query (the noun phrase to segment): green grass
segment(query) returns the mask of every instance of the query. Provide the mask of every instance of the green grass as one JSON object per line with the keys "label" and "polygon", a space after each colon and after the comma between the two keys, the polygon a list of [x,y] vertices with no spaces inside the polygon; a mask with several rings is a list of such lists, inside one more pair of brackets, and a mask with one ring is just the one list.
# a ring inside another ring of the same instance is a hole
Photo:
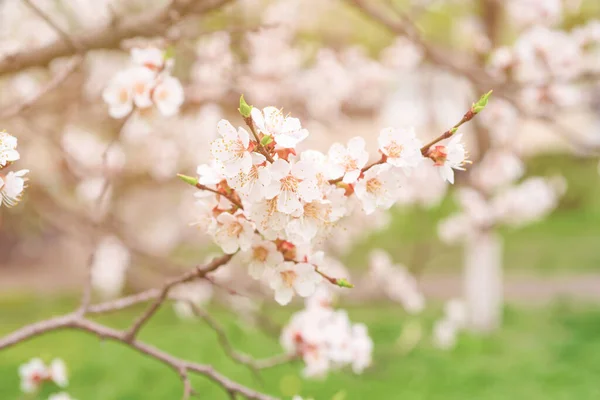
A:
{"label": "green grass", "polygon": [[[543,176],[564,175],[568,183],[567,191],[561,200],[559,207],[545,220],[517,229],[502,229],[505,247],[504,265],[508,273],[561,274],[600,272],[600,254],[595,247],[600,241],[600,176],[597,172],[597,159],[578,159],[557,155],[549,155],[531,159],[528,165],[528,176],[539,175]],[[451,197],[434,210],[394,209],[391,224],[385,229],[370,236],[356,245],[345,259],[347,265],[356,268],[364,267],[370,250],[374,248],[385,248],[395,260],[419,271],[429,272],[458,273],[462,266],[461,261],[462,255],[460,246],[446,246],[437,239],[437,223],[446,216],[451,214],[456,207]]]}
{"label": "green grass", "polygon": [[[262,384],[244,367],[231,362],[218,345],[214,334],[200,321],[179,321],[167,307],[142,332],[141,339],[180,356],[199,362],[212,364],[229,377],[277,396],[288,396],[297,391],[316,400],[329,399],[341,389],[346,390],[346,400],[364,399],[459,400],[469,399],[502,400],[511,398],[536,400],[567,399],[600,399],[600,387],[597,383],[600,372],[600,309],[587,305],[577,305],[559,302],[542,309],[506,309],[504,329],[489,337],[480,337],[462,334],[456,349],[447,352],[434,349],[427,337],[410,353],[404,354],[396,343],[405,320],[396,306],[350,308],[351,319],[367,323],[375,342],[374,367],[358,377],[347,371],[334,372],[325,380],[305,380],[300,377],[300,365],[288,365],[262,372]],[[61,357],[69,364],[71,382],[68,391],[78,399],[93,400],[178,399],[182,395],[178,377],[168,368],[121,345],[98,339],[81,332],[55,332],[0,352],[0,399],[23,399],[18,390],[17,368],[19,364],[36,355],[46,358]],[[33,301],[16,300],[0,302],[2,319],[1,332],[5,333],[35,319],[69,309],[66,302],[57,300]],[[216,311],[236,347],[260,358],[281,352],[276,340],[256,330],[242,327],[225,311]],[[195,378],[193,382],[202,399],[228,399],[223,391],[203,378]],[[101,320],[117,327],[124,327],[134,314],[127,312],[117,316],[105,317]],[[288,309],[276,308],[273,317],[284,322],[292,312]],[[423,324],[427,335],[434,315],[427,315]]]}

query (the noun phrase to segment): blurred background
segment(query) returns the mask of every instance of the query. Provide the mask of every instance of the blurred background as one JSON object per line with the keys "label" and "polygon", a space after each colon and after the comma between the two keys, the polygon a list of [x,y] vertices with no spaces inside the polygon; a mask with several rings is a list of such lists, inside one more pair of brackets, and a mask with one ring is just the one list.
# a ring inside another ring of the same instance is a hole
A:
{"label": "blurred background", "polygon": [[[353,321],[365,322],[374,341],[373,366],[357,377],[349,371],[333,371],[325,379],[305,379],[297,362],[261,373],[261,380],[226,357],[211,329],[180,307],[165,307],[140,337],[179,356],[210,364],[231,378],[281,397],[302,396],[328,400],[341,391],[345,399],[504,399],[508,397],[539,399],[600,399],[597,377],[600,372],[600,179],[600,3],[595,0],[118,0],[0,0],[0,128],[19,138],[19,168],[30,170],[28,188],[17,208],[0,208],[0,334],[5,334],[25,324],[74,309],[86,278],[89,254],[96,254],[92,270],[95,302],[159,286],[165,279],[218,253],[218,248],[193,224],[198,221],[192,189],[176,178],[177,172],[194,176],[197,165],[209,162],[209,147],[221,117],[243,126],[237,110],[240,93],[255,107],[275,106],[299,118],[312,135],[300,146],[326,152],[331,144],[357,136],[366,138],[374,160],[378,131],[388,126],[413,126],[424,143],[452,127],[483,93],[495,90],[483,114],[461,129],[473,163],[449,186],[427,167],[405,179],[402,200],[390,210],[369,216],[351,215],[323,244],[331,269],[350,279],[357,288],[338,292],[337,305],[347,309]],[[7,399],[26,399],[20,393],[17,366],[35,356],[64,358],[70,368],[70,393],[77,399],[170,399],[180,395],[180,380],[155,362],[144,359],[125,347],[73,332],[55,332],[0,353],[0,394]],[[282,352],[278,333],[301,303],[285,308],[273,303],[270,293],[249,280],[243,266],[230,265],[180,293],[219,317],[235,347],[259,358]],[[173,74],[184,87],[184,101],[175,116],[135,111],[126,118],[112,119],[102,95],[114,76],[129,65],[131,48],[155,46],[174,56]],[[200,377],[194,384],[202,399],[227,399],[227,394]],[[141,308],[100,318],[108,324],[123,328]],[[457,307],[467,315],[464,325],[443,324]]]}

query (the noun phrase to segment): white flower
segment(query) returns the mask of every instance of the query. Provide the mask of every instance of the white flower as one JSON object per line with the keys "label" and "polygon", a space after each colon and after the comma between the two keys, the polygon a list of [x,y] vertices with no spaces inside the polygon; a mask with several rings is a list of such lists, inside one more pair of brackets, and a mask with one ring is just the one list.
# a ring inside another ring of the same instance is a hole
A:
{"label": "white flower", "polygon": [[241,172],[234,176],[229,178],[228,181],[229,186],[235,189],[242,196],[252,202],[258,202],[264,198],[265,187],[269,185],[271,181],[271,175],[268,167],[264,164],[266,160],[262,154],[252,152],[251,156],[252,156],[253,163],[248,173]]}
{"label": "white flower", "polygon": [[280,341],[286,352],[302,356],[305,366],[303,374],[308,377],[316,377],[323,376],[331,369],[351,366],[355,373],[361,373],[371,362],[373,343],[368,334],[367,328],[362,324],[353,325],[350,321],[346,312],[342,310],[333,310],[329,305],[318,304],[307,308],[293,315],[290,321],[282,330]]}
{"label": "white flower", "polygon": [[512,226],[521,226],[527,223],[538,221],[546,215],[557,206],[559,195],[549,180],[539,177],[533,177],[526,180],[517,186],[511,188],[495,197],[492,201],[492,207],[497,218],[501,221]]}
{"label": "white flower", "polygon": [[225,176],[220,172],[217,165],[214,162],[210,164],[204,164],[198,165],[196,172],[198,176],[198,183],[207,186],[212,185],[216,185],[225,180]]}
{"label": "white flower", "polygon": [[410,172],[410,170],[416,168],[423,159],[421,152],[421,143],[417,138],[413,127],[406,129],[401,129],[387,128],[382,130],[378,138],[379,148],[382,153],[387,157],[386,162],[396,167],[400,167],[406,172]]}
{"label": "white flower", "polygon": [[434,342],[437,347],[447,350],[455,346],[456,342],[457,330],[456,326],[449,320],[442,320],[435,323],[433,332],[434,336]]}
{"label": "white flower", "polygon": [[322,193],[319,189],[314,169],[307,161],[301,161],[294,163],[289,163],[281,159],[279,159],[269,166],[272,180],[265,190],[265,198],[271,199],[277,196],[277,210],[287,214],[291,214],[302,209],[302,201],[309,202],[322,198]]}
{"label": "white flower", "polygon": [[466,157],[466,151],[463,144],[461,142],[462,134],[458,134],[449,141],[448,146],[438,145],[430,149],[427,155],[434,161],[434,165],[438,168],[439,173],[442,178],[452,184],[454,183],[454,169],[460,170],[464,170],[463,165],[467,162]]}
{"label": "white flower", "polygon": [[218,225],[214,234],[214,240],[223,250],[226,254],[233,254],[240,249],[244,251],[248,250],[251,245],[254,232],[254,225],[245,218],[243,211],[239,210],[234,215],[226,212],[221,213],[217,218]]}
{"label": "white flower", "polygon": [[48,397],[48,400],[74,400],[68,393],[64,392],[60,392],[60,393],[53,394]]}
{"label": "white flower", "polygon": [[[291,241],[302,243],[308,243],[316,236],[320,229],[330,223],[330,216],[332,212],[331,202],[327,200],[316,200],[308,203],[304,203],[300,214],[297,218],[293,218],[286,226],[286,233]],[[295,217],[293,213],[291,217]]]}
{"label": "white flower", "polygon": [[360,137],[355,137],[350,139],[346,147],[339,143],[334,143],[330,148],[328,154],[331,163],[330,170],[330,178],[335,179],[343,177],[343,183],[353,183],[357,180],[361,173],[361,169],[366,165],[369,157],[368,153],[365,149],[365,140]]}
{"label": "white flower", "polygon": [[131,59],[133,63],[139,66],[145,67],[151,70],[157,71],[161,69],[165,63],[164,54],[162,50],[158,48],[154,47],[148,47],[146,48],[132,48],[131,53]]}
{"label": "white flower", "polygon": [[257,236],[255,236],[252,246],[245,255],[246,261],[248,265],[249,274],[255,279],[261,279],[265,274],[265,272],[269,271],[276,267],[280,264],[284,262],[284,257],[278,250],[276,245],[274,242],[266,240],[262,240]]}
{"label": "white flower", "polygon": [[580,74],[584,65],[582,49],[576,41],[569,33],[559,30],[553,30],[537,25],[521,35],[514,46],[516,61],[514,76],[518,81],[540,84],[547,84],[551,79],[556,78],[561,81],[571,80]]}
{"label": "white flower", "polygon": [[168,117],[177,114],[184,100],[184,91],[179,80],[171,76],[163,76],[152,92],[152,99],[161,114]]}
{"label": "white flower", "polygon": [[0,175],[0,205],[4,204],[7,207],[14,207],[21,199],[22,194],[26,186],[27,178],[24,176],[30,171],[26,170],[20,170],[16,172],[11,171],[5,176]]}
{"label": "white flower", "polygon": [[22,364],[19,368],[19,374],[21,381],[21,390],[25,393],[31,393],[37,390],[42,382],[48,379],[48,371],[46,366],[40,358],[33,358],[28,363]]}
{"label": "white flower", "polygon": [[20,156],[16,149],[17,145],[17,138],[14,137],[6,132],[2,131],[0,134],[0,167],[4,167],[9,162],[13,162],[19,160]]}
{"label": "white flower", "polygon": [[252,119],[255,125],[263,134],[272,136],[278,147],[283,148],[294,148],[309,135],[308,131],[302,128],[299,119],[284,116],[281,110],[274,107],[265,107],[262,112],[257,108],[253,108],[251,112]]}
{"label": "white flower", "polygon": [[352,326],[351,335],[351,340],[350,347],[352,354],[352,369],[354,373],[359,374],[363,372],[367,367],[371,365],[372,358],[373,342],[369,335],[366,325],[362,324],[356,324]]}
{"label": "white flower", "polygon": [[126,246],[115,236],[106,236],[101,240],[96,248],[91,269],[92,284],[95,289],[99,291],[102,296],[108,298],[114,297],[121,293],[124,286],[126,274],[130,261],[130,253]]}
{"label": "white flower", "polygon": [[62,388],[66,387],[68,384],[68,380],[66,366],[62,359],[54,359],[51,363],[48,370],[49,374],[49,378],[58,386]]}
{"label": "white flower", "polygon": [[315,270],[313,265],[305,263],[284,262],[273,271],[268,278],[270,286],[275,292],[275,299],[279,304],[284,305],[288,304],[291,300],[295,293],[302,297],[307,297],[311,295],[315,292],[317,284],[321,281],[321,277]]}
{"label": "white flower", "polygon": [[266,239],[273,240],[280,238],[283,238],[283,232],[287,224],[289,217],[288,215],[278,211],[278,197],[273,197],[275,198],[261,201],[257,203],[250,203],[248,212],[252,219],[255,223],[258,230]]}
{"label": "white flower", "polygon": [[318,151],[314,150],[306,150],[300,153],[300,159],[301,161],[309,163],[315,172],[315,176],[317,180],[319,187],[324,191],[330,190],[333,186],[329,183],[328,174],[327,170],[329,166],[326,155]]}
{"label": "white flower", "polygon": [[136,106],[140,108],[146,108],[152,106],[153,103],[151,95],[156,83],[156,74],[152,71],[143,67],[135,67],[126,72],[130,77],[133,93],[133,101]]}
{"label": "white flower", "polygon": [[131,73],[128,69],[119,73],[113,78],[103,92],[102,96],[104,100],[109,106],[109,115],[114,118],[122,118],[129,114],[133,109],[133,89]]}
{"label": "white flower", "polygon": [[363,209],[367,215],[373,213],[377,207],[384,209],[389,209],[394,203],[398,199],[400,187],[400,182],[390,165],[375,165],[364,173],[364,177],[359,180],[354,189],[357,197],[361,202]]}
{"label": "white flower", "polygon": [[232,177],[240,173],[249,173],[253,165],[252,158],[249,150],[250,140],[248,132],[241,127],[236,131],[234,127],[226,120],[221,120],[217,126],[217,131],[221,137],[212,142],[211,147],[211,152],[216,161],[222,166],[224,175],[228,177]]}
{"label": "white flower", "polygon": [[561,19],[563,10],[561,0],[507,0],[507,9],[510,16],[510,20],[516,23],[520,26],[524,26],[540,24],[552,25],[558,23]]}
{"label": "white flower", "polygon": [[459,299],[451,299],[446,303],[444,307],[446,319],[458,327],[464,327],[467,322],[467,308],[465,302]]}
{"label": "white flower", "polygon": [[326,353],[327,349],[323,346],[312,345],[303,353],[303,360],[305,364],[305,367],[302,372],[305,377],[313,378],[318,377],[324,377],[331,367],[331,361]]}
{"label": "white flower", "polygon": [[345,189],[331,185],[328,185],[325,194],[325,200],[329,201],[331,210],[329,216],[329,222],[335,222],[339,220],[343,217],[349,214],[348,202],[349,198],[345,193]]}

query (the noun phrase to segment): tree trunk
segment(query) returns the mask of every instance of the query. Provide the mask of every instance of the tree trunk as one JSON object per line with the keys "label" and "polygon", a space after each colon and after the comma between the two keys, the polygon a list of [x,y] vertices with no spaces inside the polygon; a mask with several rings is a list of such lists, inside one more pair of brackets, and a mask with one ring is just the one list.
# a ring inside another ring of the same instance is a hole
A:
{"label": "tree trunk", "polygon": [[468,328],[474,332],[489,333],[500,327],[502,318],[503,296],[502,255],[502,240],[494,231],[482,231],[471,240],[465,244],[464,294],[468,310],[469,320]]}

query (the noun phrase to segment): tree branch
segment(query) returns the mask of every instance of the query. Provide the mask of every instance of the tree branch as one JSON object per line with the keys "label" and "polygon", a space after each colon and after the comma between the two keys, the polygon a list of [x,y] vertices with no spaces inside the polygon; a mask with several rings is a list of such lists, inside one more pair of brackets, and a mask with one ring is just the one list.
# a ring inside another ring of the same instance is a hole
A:
{"label": "tree branch", "polygon": [[478,69],[474,69],[469,66],[472,61],[468,54],[455,55],[456,51],[450,53],[432,45],[423,39],[417,27],[411,19],[403,15],[400,15],[400,21],[393,17],[391,12],[375,5],[373,0],[347,0],[345,1],[371,19],[379,23],[394,34],[406,36],[409,40],[422,49],[425,57],[434,64],[450,72],[466,77],[477,86],[483,85],[487,87],[492,87],[496,86],[493,78],[483,71]]}
{"label": "tree branch", "polygon": [[219,342],[228,356],[235,361],[247,366],[257,375],[259,370],[274,367],[291,361],[297,358],[295,355],[284,354],[269,358],[260,360],[255,359],[247,354],[238,351],[233,347],[228,338],[224,328],[220,325],[216,319],[212,317],[209,313],[192,302],[181,299],[177,299],[175,300],[184,301],[190,305],[194,314],[204,320],[216,334]]}
{"label": "tree branch", "polygon": [[[98,29],[89,31],[76,36],[72,36],[71,40],[81,46],[81,51],[85,52],[97,49],[117,48],[123,40],[135,37],[151,37],[165,34],[173,23],[183,16],[191,14],[204,14],[219,8],[233,0],[172,0],[169,5],[159,10],[153,10],[138,16],[133,16],[111,25]],[[0,60],[0,75],[11,73],[35,66],[45,66],[56,58],[74,55],[78,50],[63,39],[37,49],[30,49],[9,55]]]}
{"label": "tree branch", "polygon": [[119,331],[85,319],[74,313],[38,322],[20,329],[0,339],[0,350],[7,348],[52,331],[67,329],[74,329],[90,333],[102,339],[107,339],[122,343],[131,348],[172,368],[182,379],[184,386],[184,399],[191,394],[191,385],[188,378],[188,372],[194,372],[205,376],[222,387],[229,393],[239,394],[251,400],[275,400],[276,398],[253,390],[237,383],[216,371],[211,366],[200,364],[177,358],[150,345],[134,340],[130,341],[127,337],[127,332]]}
{"label": "tree branch", "polygon": [[83,57],[77,54],[65,68],[50,79],[39,91],[23,102],[15,104],[0,111],[0,119],[10,118],[28,109],[48,94],[57,88],[71,76],[81,65],[83,61]]}
{"label": "tree branch", "polygon": [[23,0],[24,3],[38,16],[42,19],[54,30],[55,30],[65,43],[74,52],[81,52],[83,49],[81,45],[76,41],[72,39],[68,33],[67,33],[54,21],[42,10],[35,4],[30,0]]}
{"label": "tree branch", "polygon": [[132,341],[143,326],[158,310],[163,303],[167,298],[170,290],[175,286],[182,283],[188,282],[196,278],[202,277],[230,261],[233,255],[224,255],[214,259],[204,267],[197,267],[193,270],[179,277],[174,278],[170,280],[163,286],[155,300],[146,310],[131,326],[125,335],[125,341]]}

